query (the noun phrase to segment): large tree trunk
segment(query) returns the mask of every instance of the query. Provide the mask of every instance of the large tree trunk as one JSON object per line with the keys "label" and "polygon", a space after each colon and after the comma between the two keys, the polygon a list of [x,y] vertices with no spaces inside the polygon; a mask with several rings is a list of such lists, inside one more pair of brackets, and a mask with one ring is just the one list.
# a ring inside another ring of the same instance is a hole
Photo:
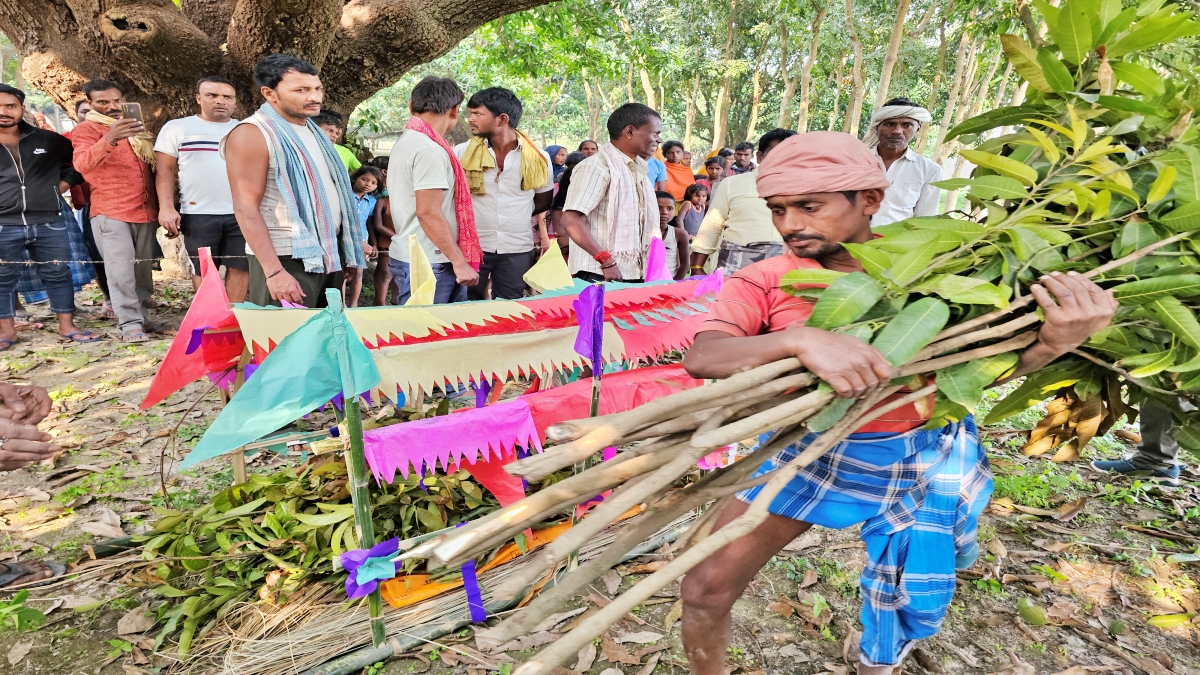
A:
{"label": "large tree trunk", "polygon": [[791,67],[789,59],[789,32],[787,28],[787,17],[783,15],[780,19],[780,51],[779,72],[783,80],[784,87],[780,97],[779,112],[777,120],[777,127],[784,127],[790,111],[791,101],[795,94],[798,78],[789,74]]}
{"label": "large tree trunk", "polygon": [[882,107],[883,103],[888,100],[888,92],[891,78],[898,56],[901,40],[904,34],[904,25],[911,0],[897,0],[897,8],[893,27],[890,39],[882,66],[874,103],[874,110]]}
{"label": "large tree trunk", "polygon": [[732,0],[729,10],[729,15],[727,27],[727,36],[722,67],[725,72],[722,77],[721,83],[714,111],[713,148],[720,148],[724,146],[727,132],[730,98],[731,77],[728,71],[729,64],[732,54],[732,48],[734,35],[737,0]]}
{"label": "large tree trunk", "polygon": [[748,141],[752,141],[755,137],[762,95],[761,76],[764,56],[769,40],[769,36],[763,38],[763,41],[756,57],[752,78],[752,90],[751,105],[745,138]]}
{"label": "large tree trunk", "polygon": [[826,130],[833,130],[835,126],[839,109],[842,86],[844,78],[844,70],[846,58],[844,51],[839,57],[838,65],[835,70],[834,74],[835,84],[835,93],[833,103],[830,112],[829,120]]}
{"label": "large tree trunk", "polygon": [[[820,30],[828,8],[828,3],[826,2],[818,6],[817,14],[813,23],[811,39],[807,56],[804,62],[800,78],[800,97],[798,118],[796,128],[798,132],[803,133],[808,130],[808,120],[812,90],[812,71],[818,55]],[[781,121],[780,127],[785,126]]]}
{"label": "large tree trunk", "polygon": [[591,86],[585,77],[583,84],[588,112],[589,124],[589,138],[593,139],[597,138],[598,122],[601,110],[599,102],[593,94]]}
{"label": "large tree trunk", "polygon": [[22,74],[31,85],[47,93],[56,104],[73,113],[83,83],[94,78],[114,79],[127,88],[127,98],[141,103],[149,130],[156,131],[166,120],[194,113],[194,82],[204,75],[221,74],[236,82],[243,115],[260,101],[251,83],[252,66],[262,55],[280,51],[304,57],[321,68],[327,107],[346,113],[378,90],[394,83],[412,67],[441,56],[479,26],[505,14],[544,4],[545,0],[308,0],[181,0],[178,6],[171,0],[99,0],[89,3],[67,0],[10,0],[0,3],[0,30],[12,41],[22,58]]}
{"label": "large tree trunk", "polygon": [[697,99],[700,89],[701,74],[698,69],[695,75],[692,88],[689,93],[686,104],[684,143],[685,147],[690,151],[692,148],[692,142],[693,128],[695,120],[697,103]]}
{"label": "large tree trunk", "polygon": [[[946,30],[946,21],[944,17],[939,28],[939,50],[930,94],[925,107],[932,115],[936,104],[942,81],[943,71],[947,49]],[[925,124],[920,128],[914,149],[919,153],[923,152],[927,142],[931,124]]]}
{"label": "large tree trunk", "polygon": [[945,156],[944,149],[944,140],[953,120],[954,110],[965,73],[965,64],[969,43],[969,35],[964,31],[961,37],[952,83],[943,112],[935,142],[935,152],[934,161],[940,163]]}
{"label": "large tree trunk", "polygon": [[847,29],[850,35],[854,54],[854,60],[852,70],[852,90],[843,125],[842,131],[857,136],[862,104],[865,94],[865,85],[862,72],[863,60],[863,45],[854,26],[853,15],[853,0],[845,0],[846,14],[845,18]]}

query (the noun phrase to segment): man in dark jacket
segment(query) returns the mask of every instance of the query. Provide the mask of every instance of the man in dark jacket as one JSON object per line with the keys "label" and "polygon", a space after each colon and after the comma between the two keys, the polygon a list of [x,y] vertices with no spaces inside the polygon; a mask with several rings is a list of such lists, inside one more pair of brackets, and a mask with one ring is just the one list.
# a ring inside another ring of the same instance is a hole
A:
{"label": "man in dark jacket", "polygon": [[14,301],[23,249],[27,251],[48,294],[52,311],[58,315],[60,336],[78,342],[89,342],[102,339],[91,332],[79,329],[73,322],[74,292],[68,261],[71,257],[66,221],[60,215],[60,194],[82,179],[72,166],[72,147],[70,141],[56,133],[39,129],[23,121],[25,93],[17,88],[0,84],[0,144],[6,149],[0,156],[0,351],[9,349],[17,340],[14,318]]}

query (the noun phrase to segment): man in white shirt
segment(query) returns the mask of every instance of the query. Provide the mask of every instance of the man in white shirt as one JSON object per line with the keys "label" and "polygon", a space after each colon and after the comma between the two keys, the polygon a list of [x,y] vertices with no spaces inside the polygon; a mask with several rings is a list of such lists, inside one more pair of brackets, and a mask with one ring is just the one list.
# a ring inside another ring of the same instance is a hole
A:
{"label": "man in white shirt", "polygon": [[[231,81],[219,76],[207,76],[198,81],[196,99],[201,114],[168,121],[158,134],[155,145],[157,169],[156,182],[160,225],[169,232],[178,232],[184,236],[184,245],[192,260],[194,288],[198,290],[200,283],[198,251],[203,247],[210,247],[215,264],[226,266],[225,286],[230,302],[238,303],[245,300],[249,278],[244,239],[233,212],[233,202],[224,161],[219,152],[220,141],[239,123],[232,116],[236,107],[236,91]],[[175,209],[175,190],[177,173],[180,193],[179,209]]]}
{"label": "man in white shirt", "polygon": [[863,142],[876,150],[884,163],[891,186],[886,191],[884,201],[879,210],[872,218],[872,227],[878,227],[913,217],[936,215],[941,191],[932,184],[942,179],[941,167],[910,149],[909,145],[918,133],[920,126],[931,122],[930,112],[907,99],[897,98],[888,101],[873,114]]}
{"label": "man in white shirt", "polygon": [[387,184],[395,234],[389,250],[389,265],[398,289],[397,304],[406,304],[411,296],[410,265],[410,237],[414,237],[431,265],[435,279],[434,305],[468,300],[467,289],[479,282],[479,258],[471,259],[468,254],[479,254],[477,241],[475,251],[464,250],[463,245],[474,240],[474,227],[471,209],[461,210],[456,203],[457,175],[462,168],[443,136],[456,125],[464,95],[453,79],[428,76],[414,87],[410,99],[412,117],[393,145],[389,161]]}
{"label": "man in white shirt", "polygon": [[553,198],[552,171],[548,154],[537,148],[532,139],[517,130],[523,107],[516,95],[508,89],[493,87],[476,92],[467,102],[469,128],[474,138],[455,147],[455,152],[463,166],[470,187],[477,231],[483,255],[478,284],[467,289],[470,300],[486,299],[489,280],[491,284],[491,298],[516,299],[523,297],[526,287],[523,276],[537,262],[531,217],[548,209]]}

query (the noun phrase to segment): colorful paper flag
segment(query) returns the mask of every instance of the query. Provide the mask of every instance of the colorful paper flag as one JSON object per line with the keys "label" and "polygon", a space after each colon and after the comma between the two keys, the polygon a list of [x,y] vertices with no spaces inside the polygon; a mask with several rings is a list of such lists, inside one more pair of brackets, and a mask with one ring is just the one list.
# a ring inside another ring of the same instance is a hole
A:
{"label": "colorful paper flag", "polygon": [[403,304],[408,305],[433,305],[435,300],[436,280],[431,264],[428,259],[415,234],[409,236],[408,244],[409,250],[409,264],[410,298]]}
{"label": "colorful paper flag", "polygon": [[[189,348],[196,336],[195,331],[220,324],[233,316],[222,280],[213,261],[208,247],[202,247],[199,252],[202,281],[184,318],[181,325],[152,381],[146,396],[140,405],[140,409],[148,409],[188,384],[204,376],[208,370],[206,366],[206,355],[198,351],[200,340],[194,350]],[[238,335],[238,339],[220,343],[218,348],[222,356],[227,354],[230,361],[236,362],[242,351],[244,343]]]}
{"label": "colorful paper flag", "polygon": [[644,279],[646,282],[668,280],[672,279],[666,259],[666,250],[662,238],[654,237],[650,244],[646,261],[646,271]]}
{"label": "colorful paper flag", "polygon": [[572,287],[575,281],[570,273],[565,260],[557,245],[552,245],[524,275],[523,280],[538,293]]}
{"label": "colorful paper flag", "polygon": [[602,362],[604,319],[604,284],[593,284],[582,291],[572,304],[577,316],[579,329],[573,349],[581,356],[590,360],[594,368],[598,368]]}
{"label": "colorful paper flag", "polygon": [[285,426],[344,392],[353,396],[369,391],[380,382],[380,374],[371,355],[346,319],[338,289],[326,289],[328,307],[315,314],[299,329],[287,336],[269,355],[221,412],[192,452],[180,464],[181,469],[234,450]]}

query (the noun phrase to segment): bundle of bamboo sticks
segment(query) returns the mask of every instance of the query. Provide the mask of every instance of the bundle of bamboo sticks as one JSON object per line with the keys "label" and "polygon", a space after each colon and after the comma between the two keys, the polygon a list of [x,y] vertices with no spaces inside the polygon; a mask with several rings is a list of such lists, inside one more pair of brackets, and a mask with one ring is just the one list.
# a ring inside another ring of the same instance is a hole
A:
{"label": "bundle of bamboo sticks", "polygon": [[[902,366],[897,367],[891,384],[852,402],[838,400],[793,358],[770,363],[703,387],[675,393],[630,411],[558,424],[548,430],[548,439],[561,444],[507,466],[511,474],[535,480],[590,459],[605,447],[623,447],[613,459],[593,466],[446,535],[422,544],[401,557],[427,559],[434,565],[458,566],[480,555],[532,525],[584,503],[603,491],[616,490],[563,536],[533,554],[536,558],[494,590],[495,598],[512,597],[551,572],[563,560],[634,506],[644,505],[646,515],[622,529],[614,542],[588,563],[564,575],[555,586],[499,625],[477,634],[481,641],[503,643],[529,631],[603,574],[646,537],[684,513],[758,485],[766,485],[744,514],[708,536],[717,508],[709,509],[686,536],[689,548],[520,667],[513,675],[544,675],[568,659],[639,604],[727,544],[752,531],[766,519],[770,502],[802,468],[806,467],[865,424],[886,413],[929,396],[938,386],[927,378],[913,379],[955,365],[1022,349],[1036,340],[1039,317],[1033,311],[1011,318],[1033,301],[1027,294],[1001,309],[944,329]],[[694,470],[698,459],[729,444],[770,432],[774,434],[747,457],[679,489],[670,488]],[[763,462],[813,431],[823,431],[795,460],[758,479],[749,477]],[[1091,271],[1094,277],[1151,252],[1154,245]],[[880,402],[907,386],[913,390],[879,406]]]}

